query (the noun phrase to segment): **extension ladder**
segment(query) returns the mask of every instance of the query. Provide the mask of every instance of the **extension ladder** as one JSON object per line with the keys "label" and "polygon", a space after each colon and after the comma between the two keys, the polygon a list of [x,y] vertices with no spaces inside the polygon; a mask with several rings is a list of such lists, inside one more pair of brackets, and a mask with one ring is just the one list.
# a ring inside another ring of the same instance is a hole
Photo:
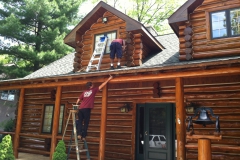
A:
{"label": "extension ladder", "polygon": [[[62,138],[63,142],[64,140],[64,138],[66,133],[67,127],[69,123],[70,117],[72,117],[71,119],[73,124],[73,128],[69,143],[69,144],[67,159],[68,160],[70,153],[72,147],[75,147],[76,149],[77,160],[80,160],[80,153],[82,152],[86,152],[87,158],[87,160],[90,160],[90,154],[88,148],[88,146],[86,140],[84,140],[84,149],[79,149],[80,148],[79,146],[80,144],[78,143],[77,134],[76,123],[77,123],[76,119],[76,115],[78,111],[77,106],[78,105],[73,105],[73,110],[70,110],[70,111],[67,121],[64,131]],[[74,139],[75,144],[72,145],[72,139]],[[81,147],[83,148],[83,146]]]}
{"label": "extension ladder", "polygon": [[[98,42],[94,51],[90,60],[86,69],[86,72],[89,72],[92,68],[96,68],[96,70],[99,70],[101,65],[102,59],[104,53],[108,38],[105,35],[104,37],[100,37],[100,42]],[[94,61],[98,61],[97,64],[93,64]]]}

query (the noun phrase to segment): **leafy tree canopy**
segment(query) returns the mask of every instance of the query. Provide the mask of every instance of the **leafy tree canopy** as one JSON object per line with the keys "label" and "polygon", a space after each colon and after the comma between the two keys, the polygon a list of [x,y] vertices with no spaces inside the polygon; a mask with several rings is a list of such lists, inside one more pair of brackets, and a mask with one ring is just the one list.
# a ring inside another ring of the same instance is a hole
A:
{"label": "leafy tree canopy", "polygon": [[0,42],[0,74],[4,73],[8,76],[5,78],[16,78],[23,77],[58,59],[62,57],[71,51],[71,48],[63,43],[63,39],[69,31],[69,26],[75,25],[79,6],[84,0],[0,0],[0,36],[4,38]]}

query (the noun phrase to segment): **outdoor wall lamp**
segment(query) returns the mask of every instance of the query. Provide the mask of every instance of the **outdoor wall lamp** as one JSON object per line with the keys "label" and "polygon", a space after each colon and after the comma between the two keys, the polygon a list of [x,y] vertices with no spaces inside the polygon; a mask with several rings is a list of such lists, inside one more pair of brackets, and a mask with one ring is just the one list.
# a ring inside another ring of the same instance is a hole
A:
{"label": "outdoor wall lamp", "polygon": [[102,19],[102,23],[107,23],[108,20],[107,17],[103,17]]}
{"label": "outdoor wall lamp", "polygon": [[[202,107],[195,109],[195,113],[194,116],[190,116],[185,120],[188,121],[187,130],[187,132],[189,132],[191,128],[192,129],[191,133],[193,134],[194,132],[193,124],[192,123],[198,124],[202,124],[205,128],[206,126],[207,125],[216,123],[214,124],[216,124],[216,128],[215,130],[218,135],[220,133],[220,129],[219,116],[214,115],[212,109],[210,108]],[[216,122],[212,121],[209,116],[208,111],[209,111],[212,117],[216,118]],[[198,113],[198,119],[196,120],[191,120],[197,116]]]}
{"label": "outdoor wall lamp", "polygon": [[129,103],[125,103],[127,104],[124,104],[124,106],[120,107],[120,112],[122,113],[126,113],[130,111],[131,109],[131,105]]}

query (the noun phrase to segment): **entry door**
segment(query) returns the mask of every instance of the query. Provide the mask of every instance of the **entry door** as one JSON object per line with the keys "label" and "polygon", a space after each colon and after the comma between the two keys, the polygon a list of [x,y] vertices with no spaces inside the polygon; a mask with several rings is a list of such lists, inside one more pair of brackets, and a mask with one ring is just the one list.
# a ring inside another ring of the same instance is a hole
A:
{"label": "entry door", "polygon": [[169,103],[147,103],[143,104],[137,104],[137,117],[136,134],[137,132],[136,139],[136,160],[173,160],[175,152],[174,151],[175,145],[174,147],[175,137],[174,123],[175,118],[174,113],[173,104]]}

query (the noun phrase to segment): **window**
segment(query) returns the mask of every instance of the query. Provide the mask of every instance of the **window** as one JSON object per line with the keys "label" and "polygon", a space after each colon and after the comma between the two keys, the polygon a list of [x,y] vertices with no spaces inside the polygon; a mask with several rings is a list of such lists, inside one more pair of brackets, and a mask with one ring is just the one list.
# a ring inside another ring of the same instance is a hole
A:
{"label": "window", "polygon": [[239,36],[240,34],[240,8],[234,8],[236,9],[231,9],[215,12],[210,13],[211,23],[211,35],[212,39],[228,37]]}
{"label": "window", "polygon": [[105,34],[108,38],[107,45],[106,46],[105,53],[110,53],[110,45],[112,41],[112,40],[116,39],[117,31],[110,31],[112,32],[108,32],[100,34],[95,35],[95,42],[94,40],[95,44],[95,49],[97,44],[100,40],[100,37],[103,37]]}
{"label": "window", "polygon": [[16,90],[5,90],[7,91],[2,91],[0,99],[10,101],[14,101],[15,100]]}
{"label": "window", "polygon": [[[44,110],[44,114],[43,123],[42,132],[45,133],[51,133],[52,131],[53,117],[54,105],[52,104],[48,105],[45,105]],[[63,114],[64,112],[64,105],[61,105],[60,111],[59,124],[58,133],[62,133],[63,115],[65,114]]]}

